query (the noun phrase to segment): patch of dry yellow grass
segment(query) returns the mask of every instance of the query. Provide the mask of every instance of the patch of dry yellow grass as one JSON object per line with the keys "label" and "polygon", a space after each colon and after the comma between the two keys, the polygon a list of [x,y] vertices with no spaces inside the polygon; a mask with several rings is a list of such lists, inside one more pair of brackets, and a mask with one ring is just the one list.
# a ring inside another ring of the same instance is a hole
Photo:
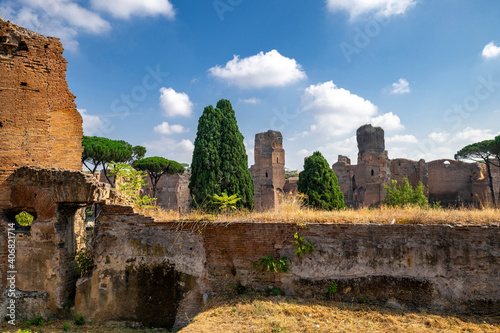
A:
{"label": "patch of dry yellow grass", "polygon": [[337,211],[328,211],[312,209],[305,206],[303,197],[299,195],[290,195],[282,198],[277,209],[259,213],[255,212],[241,211],[225,214],[212,214],[201,211],[193,211],[188,214],[180,214],[179,212],[157,208],[150,210],[142,210],[141,213],[151,216],[157,221],[212,221],[216,222],[231,221],[254,222],[280,222],[304,224],[309,223],[353,223],[364,224],[368,223],[381,224],[456,224],[479,225],[500,225],[500,209],[489,208],[485,207],[481,209],[463,207],[459,208],[450,208],[426,209],[415,207],[396,208],[384,206],[377,208],[345,209]]}
{"label": "patch of dry yellow grass", "polygon": [[363,304],[351,304],[329,301],[308,300],[290,297],[276,297],[248,296],[244,295],[235,299],[226,299],[219,297],[209,302],[205,310],[194,318],[192,323],[179,332],[185,333],[240,332],[500,332],[500,317],[496,316],[467,316],[421,312],[406,312],[398,310]]}

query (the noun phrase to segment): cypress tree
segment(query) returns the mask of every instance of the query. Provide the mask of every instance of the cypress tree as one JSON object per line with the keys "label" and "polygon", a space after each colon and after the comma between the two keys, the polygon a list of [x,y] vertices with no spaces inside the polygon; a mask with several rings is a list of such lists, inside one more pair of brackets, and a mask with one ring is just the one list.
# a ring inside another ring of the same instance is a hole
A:
{"label": "cypress tree", "polygon": [[248,157],[244,145],[244,139],[238,128],[235,112],[229,100],[221,99],[217,104],[217,108],[220,112],[222,117],[221,126],[221,142],[219,148],[219,155],[221,163],[220,169],[221,173],[220,177],[221,190],[229,195],[236,194],[241,198],[236,204],[237,207],[244,207],[250,209],[254,209],[254,184],[248,168]]}
{"label": "cypress tree", "polygon": [[343,194],[340,189],[336,175],[320,152],[313,152],[313,155],[307,158],[304,163],[304,170],[299,175],[298,190],[308,196],[308,204],[314,207],[327,210],[340,209],[345,207],[344,198]]}
{"label": "cypress tree", "polygon": [[253,197],[254,193],[253,181],[248,170],[248,159],[243,142],[243,137],[238,128],[235,113],[229,101],[222,99],[217,103],[217,107],[207,106],[199,120],[196,139],[195,139],[192,164],[192,173],[189,188],[193,198],[192,206],[210,208],[214,194],[221,195],[224,191],[229,195],[237,194],[242,199],[237,202],[236,206],[252,209],[254,205]]}
{"label": "cypress tree", "polygon": [[221,163],[219,155],[221,118],[219,110],[214,109],[212,106],[207,106],[199,119],[197,133],[195,141],[191,169],[191,177],[189,186],[191,195],[193,199],[192,204],[193,207],[205,206],[212,200],[213,194],[221,194],[219,181],[220,177],[220,167]]}

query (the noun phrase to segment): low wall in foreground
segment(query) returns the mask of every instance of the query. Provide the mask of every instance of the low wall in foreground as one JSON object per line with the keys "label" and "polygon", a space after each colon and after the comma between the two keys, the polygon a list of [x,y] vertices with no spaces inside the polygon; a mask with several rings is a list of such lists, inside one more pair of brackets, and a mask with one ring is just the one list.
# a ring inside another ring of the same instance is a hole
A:
{"label": "low wall in foreground", "polygon": [[[336,300],[372,303],[407,309],[424,308],[459,312],[495,313],[500,311],[500,226],[398,225],[352,224],[310,224],[303,226],[286,223],[252,223],[242,222],[220,223],[157,223],[133,213],[131,208],[123,206],[104,206],[96,232],[94,270],[90,276],[80,279],[77,284],[76,307],[86,318],[99,322],[117,320],[163,327],[182,326],[199,311],[205,299],[210,295],[231,292],[239,285],[259,290],[277,287],[289,294],[306,297],[328,297],[327,289],[333,281],[337,285]],[[287,257],[291,259],[290,273],[262,272],[250,263],[271,254],[276,258]],[[297,232],[317,247],[312,253],[299,258],[295,255],[294,238]]]}

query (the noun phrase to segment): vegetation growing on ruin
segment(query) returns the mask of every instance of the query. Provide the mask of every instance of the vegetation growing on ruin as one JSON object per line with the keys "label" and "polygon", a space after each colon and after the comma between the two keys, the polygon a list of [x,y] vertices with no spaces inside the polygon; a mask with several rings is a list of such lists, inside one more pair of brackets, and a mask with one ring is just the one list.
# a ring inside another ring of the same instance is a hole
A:
{"label": "vegetation growing on ruin", "polygon": [[228,214],[216,214],[202,210],[193,210],[188,214],[181,214],[177,211],[159,209],[139,210],[143,214],[151,216],[157,221],[176,221],[213,223],[220,222],[280,222],[304,225],[312,223],[387,224],[451,224],[484,225],[500,225],[500,209],[491,208],[486,205],[480,209],[467,207],[449,208],[392,207],[384,206],[377,208],[366,207],[357,209],[346,209],[331,211],[313,209],[305,205],[304,196],[300,195],[285,195],[281,197],[280,203],[277,209],[264,212],[251,212],[238,210]]}
{"label": "vegetation growing on ruin", "polygon": [[298,186],[298,190],[306,195],[308,204],[313,207],[328,210],[340,209],[345,207],[343,194],[340,189],[336,175],[320,152],[313,152],[313,155],[307,158],[304,163],[304,171],[299,174]]}
{"label": "vegetation growing on ruin", "polygon": [[154,198],[150,198],[146,195],[141,195],[141,190],[145,183],[144,178],[147,176],[141,171],[135,169],[128,164],[124,163],[116,163],[110,162],[111,167],[110,174],[116,177],[115,178],[120,180],[118,183],[118,191],[127,197],[134,206],[138,207],[151,208],[156,199]]}
{"label": "vegetation growing on ruin", "polygon": [[15,216],[15,219],[18,224],[22,226],[31,226],[32,223],[34,219],[34,216],[25,211],[23,211],[21,212]]}
{"label": "vegetation growing on ruin", "polygon": [[291,260],[285,256],[280,258],[276,258],[271,254],[267,255],[256,261],[251,261],[253,266],[258,269],[265,271],[269,271],[277,273],[288,273],[290,269],[291,264]]}
{"label": "vegetation growing on ruin", "polygon": [[214,194],[220,195],[224,192],[238,195],[242,199],[235,204],[239,208],[253,209],[254,205],[254,185],[248,169],[248,160],[243,141],[243,137],[238,128],[234,110],[228,100],[222,99],[217,104],[215,109],[211,106],[206,106],[199,120],[191,167],[192,173],[189,186],[191,195],[193,197],[192,206],[200,208],[213,209],[212,200]]}
{"label": "vegetation growing on ruin", "polygon": [[428,200],[424,193],[424,186],[420,181],[415,189],[410,184],[407,178],[405,177],[402,184],[398,184],[397,180],[392,180],[392,186],[384,185],[385,190],[386,188],[387,193],[383,201],[383,204],[394,207],[417,206],[425,209],[428,205]]}

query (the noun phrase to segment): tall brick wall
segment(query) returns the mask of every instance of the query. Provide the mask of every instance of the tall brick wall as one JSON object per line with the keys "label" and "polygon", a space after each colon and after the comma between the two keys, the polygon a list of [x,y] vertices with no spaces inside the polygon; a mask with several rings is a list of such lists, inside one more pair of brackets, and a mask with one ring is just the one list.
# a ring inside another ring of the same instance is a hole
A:
{"label": "tall brick wall", "polygon": [[40,35],[0,19],[0,207],[8,205],[10,194],[8,177],[20,166],[39,166],[49,168],[55,167],[81,170],[81,159],[82,119],[78,112],[74,101],[75,97],[68,88],[66,80],[66,60],[62,57],[63,47],[58,39]]}

